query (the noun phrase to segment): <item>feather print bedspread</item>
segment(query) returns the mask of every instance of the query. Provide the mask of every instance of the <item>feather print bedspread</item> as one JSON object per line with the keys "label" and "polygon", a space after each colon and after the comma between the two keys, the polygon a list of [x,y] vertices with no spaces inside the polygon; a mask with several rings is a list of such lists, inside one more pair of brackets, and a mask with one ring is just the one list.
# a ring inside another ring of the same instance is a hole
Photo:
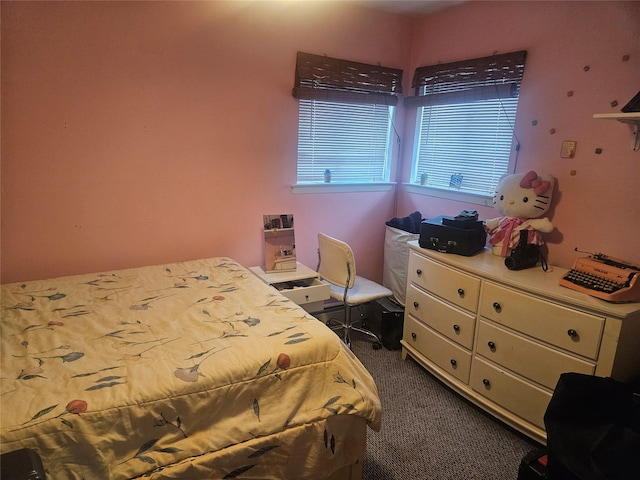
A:
{"label": "feather print bedspread", "polygon": [[[184,472],[192,468],[191,459],[222,452],[214,478],[261,478],[260,465],[290,464],[304,452],[324,455],[328,472],[340,440],[342,416],[362,416],[373,430],[380,429],[381,409],[375,384],[366,369],[327,327],[259,280],[253,274],[230,258],[216,258],[171,264],[2,285],[1,378],[1,452],[27,447],[35,449],[41,456],[48,475],[54,479],[122,479],[159,475],[165,467],[185,463]],[[318,446],[296,444],[297,432],[319,424]],[[238,445],[249,450],[238,460],[225,455]]]}

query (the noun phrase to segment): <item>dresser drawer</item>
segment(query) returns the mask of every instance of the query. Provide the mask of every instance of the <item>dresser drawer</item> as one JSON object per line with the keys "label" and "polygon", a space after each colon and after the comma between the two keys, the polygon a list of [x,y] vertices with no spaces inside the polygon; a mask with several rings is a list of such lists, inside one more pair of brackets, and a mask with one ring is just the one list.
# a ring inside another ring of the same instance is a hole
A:
{"label": "dresser drawer", "polygon": [[463,273],[432,261],[412,251],[409,258],[408,275],[408,280],[443,299],[472,312],[477,312],[477,308],[480,289],[480,279]]}
{"label": "dresser drawer", "polygon": [[550,389],[554,389],[561,374],[565,372],[575,372],[589,375],[593,375],[595,371],[595,364],[587,362],[519,336],[481,320],[479,324],[476,352],[492,361],[509,369]]}
{"label": "dresser drawer", "polygon": [[453,341],[470,350],[473,344],[475,321],[475,316],[469,314],[448,304],[433,296],[421,290],[414,285],[410,285],[407,290],[407,294],[405,307],[406,311],[419,318],[422,322]]}
{"label": "dresser drawer", "polygon": [[473,363],[470,382],[471,388],[478,393],[540,428],[544,429],[544,415],[552,394],[526,382],[476,357]]}
{"label": "dresser drawer", "polygon": [[416,318],[406,314],[404,326],[404,336],[403,340],[417,350],[425,357],[436,365],[448,374],[456,378],[462,382],[468,385],[471,361],[471,353],[463,349],[419,322]]}
{"label": "dresser drawer", "polygon": [[525,295],[489,282],[485,282],[479,310],[481,315],[503,325],[574,353],[593,359],[597,359],[605,319],[597,316],[563,307],[545,300]]}

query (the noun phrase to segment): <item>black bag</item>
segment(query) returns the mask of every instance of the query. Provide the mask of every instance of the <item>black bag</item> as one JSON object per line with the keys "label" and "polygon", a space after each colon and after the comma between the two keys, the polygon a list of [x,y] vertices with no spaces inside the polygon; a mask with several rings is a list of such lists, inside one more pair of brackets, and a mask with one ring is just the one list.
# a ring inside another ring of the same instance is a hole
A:
{"label": "black bag", "polygon": [[547,434],[548,468],[549,478],[553,480],[623,480],[640,479],[640,401],[631,386],[612,379],[574,373],[566,373],[561,375],[544,417]]}
{"label": "black bag", "polygon": [[419,241],[420,247],[435,250],[442,252],[470,256],[485,248],[486,240],[486,234],[482,221],[468,221],[464,222],[456,221],[454,217],[439,216],[434,218],[422,220]]}

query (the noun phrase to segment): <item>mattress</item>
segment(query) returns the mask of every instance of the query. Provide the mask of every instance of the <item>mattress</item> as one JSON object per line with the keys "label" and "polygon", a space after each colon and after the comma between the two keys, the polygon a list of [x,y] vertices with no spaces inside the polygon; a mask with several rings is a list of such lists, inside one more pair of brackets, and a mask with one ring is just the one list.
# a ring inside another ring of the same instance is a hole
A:
{"label": "mattress", "polygon": [[327,327],[230,258],[219,257],[178,263],[2,285],[1,388],[0,446],[2,453],[27,447],[39,452],[49,477],[54,479],[201,478],[322,478],[363,457],[364,437],[355,433],[365,424],[374,430],[380,430],[381,407],[375,383],[367,370]]}

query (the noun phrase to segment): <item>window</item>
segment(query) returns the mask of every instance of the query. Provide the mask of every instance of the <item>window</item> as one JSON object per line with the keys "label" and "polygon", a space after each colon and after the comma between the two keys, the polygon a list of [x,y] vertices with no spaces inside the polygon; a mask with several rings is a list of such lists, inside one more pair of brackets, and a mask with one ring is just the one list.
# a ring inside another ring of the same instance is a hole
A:
{"label": "window", "polygon": [[419,179],[425,174],[427,186],[437,189],[492,197],[500,176],[508,172],[511,153],[520,147],[512,148],[514,137],[513,131],[526,52],[522,51],[466,61],[418,68],[414,74],[413,85],[416,95],[405,99],[405,106],[417,108],[416,134],[411,181],[422,183]]}
{"label": "window", "polygon": [[306,100],[299,100],[298,159],[297,182],[302,183],[323,181],[324,169],[330,169],[333,182],[372,182],[389,180],[389,161],[391,149],[391,117],[393,108],[385,105],[363,105]]}
{"label": "window", "polygon": [[388,182],[393,138],[393,116],[398,95],[401,91],[402,71],[394,69],[298,52],[296,69],[296,83],[292,94],[299,100],[297,184],[324,183],[325,170],[330,170],[332,183],[353,183]]}

